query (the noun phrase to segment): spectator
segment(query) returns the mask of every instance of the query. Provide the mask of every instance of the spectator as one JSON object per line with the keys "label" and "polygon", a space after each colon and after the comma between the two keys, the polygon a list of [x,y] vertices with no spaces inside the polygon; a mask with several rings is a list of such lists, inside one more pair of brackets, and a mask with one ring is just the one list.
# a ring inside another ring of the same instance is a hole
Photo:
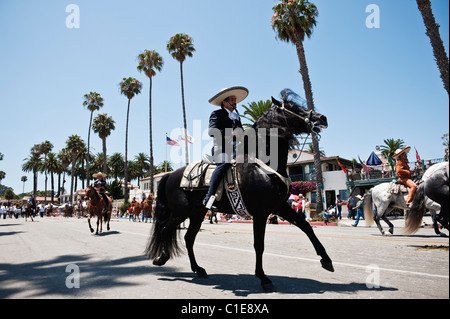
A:
{"label": "spectator", "polygon": [[363,198],[360,194],[355,197],[359,200],[358,201],[353,209],[357,211],[356,214],[356,220],[355,224],[352,224],[353,227],[357,227],[360,219],[361,218],[366,219],[364,218],[363,205]]}
{"label": "spectator", "polygon": [[305,219],[309,222],[311,219],[311,212],[310,208],[311,202],[309,201],[307,197],[305,197]]}
{"label": "spectator", "polygon": [[335,217],[336,211],[335,207],[334,206],[330,206],[328,210],[323,212],[323,215],[322,213],[324,220],[325,218],[325,223],[328,223],[330,218],[333,217]]}
{"label": "spectator", "polygon": [[347,205],[348,209],[348,219],[354,219],[356,212],[354,209],[354,208],[356,205],[357,201],[353,195],[351,195],[349,200],[348,201]]}
{"label": "spectator", "polygon": [[340,195],[337,195],[336,203],[337,215],[336,217],[339,219],[342,219],[342,205],[346,204],[345,203],[345,201],[341,200]]}
{"label": "spectator", "polygon": [[303,213],[304,215],[305,209],[305,203],[304,196],[301,194],[299,194],[299,198],[297,208],[297,213]]}

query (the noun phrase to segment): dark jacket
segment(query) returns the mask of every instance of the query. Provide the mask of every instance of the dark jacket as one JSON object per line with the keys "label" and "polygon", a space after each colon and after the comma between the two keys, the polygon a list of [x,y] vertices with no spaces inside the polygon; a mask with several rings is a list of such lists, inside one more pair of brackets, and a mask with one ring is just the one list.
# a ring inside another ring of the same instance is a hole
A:
{"label": "dark jacket", "polygon": [[94,182],[94,188],[99,188],[100,190],[100,192],[105,192],[108,188],[108,186],[105,180],[98,180]]}
{"label": "dark jacket", "polygon": [[[228,111],[223,108],[215,111],[211,114],[209,121],[209,135],[214,138],[214,147],[222,147],[224,150],[226,144],[231,142],[233,138],[232,135],[226,136],[226,129],[230,129],[243,128],[240,118],[236,121],[232,121],[229,117]],[[214,134],[218,130],[221,134],[221,141],[218,136]]]}

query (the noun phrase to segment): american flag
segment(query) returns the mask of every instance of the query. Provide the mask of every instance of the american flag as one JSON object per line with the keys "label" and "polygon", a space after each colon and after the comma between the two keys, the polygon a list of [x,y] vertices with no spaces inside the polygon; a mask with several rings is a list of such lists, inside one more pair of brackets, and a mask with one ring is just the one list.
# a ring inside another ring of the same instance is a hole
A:
{"label": "american flag", "polygon": [[170,137],[166,137],[166,142],[168,145],[175,146],[180,146],[179,142],[177,141],[179,140],[168,138]]}

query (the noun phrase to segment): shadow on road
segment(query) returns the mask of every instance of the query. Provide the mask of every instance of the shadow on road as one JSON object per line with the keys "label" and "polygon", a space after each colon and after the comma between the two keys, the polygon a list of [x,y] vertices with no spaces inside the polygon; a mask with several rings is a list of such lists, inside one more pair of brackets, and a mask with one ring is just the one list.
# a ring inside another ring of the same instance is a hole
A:
{"label": "shadow on road", "polygon": [[[144,276],[150,273],[159,273],[159,269],[150,266],[147,259],[143,256],[128,257],[112,260],[99,260],[95,255],[65,255],[46,261],[41,261],[18,264],[12,264],[0,263],[0,299],[9,298],[15,298],[15,295],[27,291],[26,298],[45,298],[50,295],[60,298],[75,298],[79,296],[84,298],[88,297],[91,289],[93,297],[96,289],[103,289],[134,286],[139,285],[139,283],[127,281],[127,278],[134,279],[139,276]],[[80,282],[80,289],[73,288],[71,289],[66,286],[66,280],[74,273],[68,265],[74,265],[79,266]],[[174,268],[167,268],[168,271],[174,271]],[[21,298],[24,298],[23,294],[19,294]],[[139,265],[141,261],[143,266]]]}
{"label": "shadow on road", "polygon": [[[197,277],[191,273],[161,273],[160,276],[166,276],[158,280],[169,281],[181,281],[198,285],[209,286],[214,286],[214,289],[232,292],[235,296],[242,297],[247,297],[252,294],[258,294],[263,293],[259,280],[254,275],[240,274],[219,274],[209,275],[209,279],[202,279]],[[348,284],[338,283],[326,283],[311,279],[282,276],[269,276],[275,286],[277,293],[284,294],[322,294],[326,292],[335,292],[347,294],[355,294],[361,291],[366,291],[373,290],[366,287],[366,283],[352,283]],[[381,287],[376,291],[397,291],[397,288]]]}

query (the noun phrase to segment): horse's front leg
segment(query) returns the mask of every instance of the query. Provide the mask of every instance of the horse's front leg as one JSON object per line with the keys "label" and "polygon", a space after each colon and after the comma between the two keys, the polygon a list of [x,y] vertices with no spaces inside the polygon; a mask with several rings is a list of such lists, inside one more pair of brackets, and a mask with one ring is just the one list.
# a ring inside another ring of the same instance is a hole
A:
{"label": "horse's front leg", "polygon": [[277,209],[276,214],[286,220],[298,227],[305,233],[310,240],[314,247],[316,251],[317,255],[321,256],[322,258],[320,262],[323,268],[331,272],[334,272],[334,269],[331,258],[328,255],[325,249],[315,234],[313,229],[309,223],[305,219],[304,214],[298,214],[290,207],[288,203],[284,203]]}
{"label": "horse's front leg", "polygon": [[265,292],[271,292],[276,291],[272,282],[265,274],[263,268],[263,263],[264,243],[265,237],[266,223],[268,215],[264,215],[260,216],[254,218],[253,223],[254,245],[256,256],[256,260],[255,275],[261,280],[261,284]]}
{"label": "horse's front leg", "polygon": [[90,221],[92,216],[91,212],[88,212],[88,222],[89,228],[92,234],[94,231],[94,230],[91,225],[91,222]]}

